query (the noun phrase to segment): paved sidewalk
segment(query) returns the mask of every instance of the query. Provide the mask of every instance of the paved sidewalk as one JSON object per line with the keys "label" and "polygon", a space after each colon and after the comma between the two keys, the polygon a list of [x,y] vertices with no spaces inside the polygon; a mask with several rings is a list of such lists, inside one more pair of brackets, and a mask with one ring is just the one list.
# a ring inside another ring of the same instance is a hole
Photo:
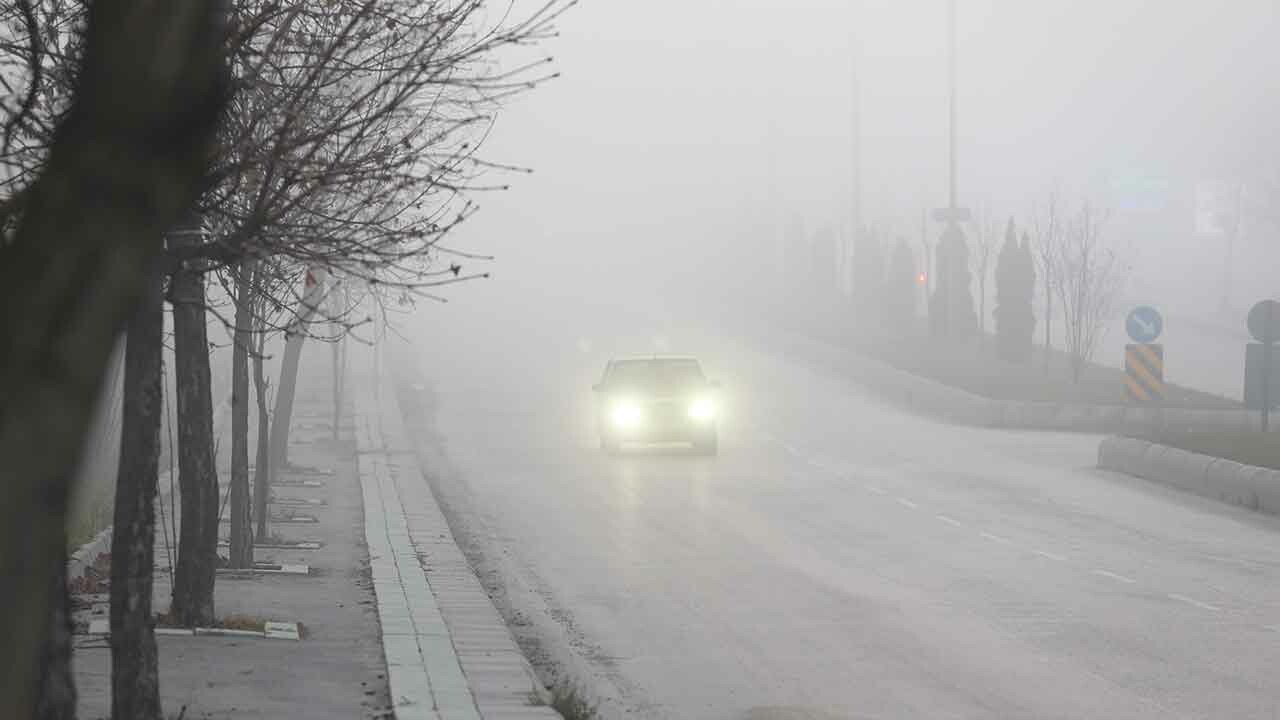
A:
{"label": "paved sidewalk", "polygon": [[[339,441],[332,440],[329,346],[308,342],[302,358],[290,451],[293,468],[284,471],[283,480],[311,480],[310,486],[280,486],[273,489],[277,500],[306,500],[309,505],[297,509],[314,515],[319,522],[307,524],[273,524],[270,530],[286,540],[320,542],[316,550],[256,548],[255,560],[283,564],[307,564],[311,571],[305,575],[218,576],[214,606],[220,619],[237,615],[303,624],[301,641],[248,637],[158,636],[161,695],[167,717],[204,718],[330,718],[338,720],[387,718],[391,715],[384,658],[364,542],[362,495],[357,471],[351,408],[344,412]],[[105,637],[77,636],[73,662],[80,699],[79,717],[89,720],[110,715],[110,654]],[[169,552],[158,529],[154,607],[158,613],[169,609]],[[230,437],[220,435],[219,480],[227,492]],[[293,506],[273,502],[272,511]],[[220,536],[227,537],[229,526],[223,523]]]}
{"label": "paved sidewalk", "polygon": [[560,718],[556,712],[542,704],[547,696],[457,544],[407,442],[399,406],[385,373],[375,373],[372,353],[366,353],[354,384],[360,479],[363,487],[366,535],[393,705],[398,720],[439,719],[523,720]]}

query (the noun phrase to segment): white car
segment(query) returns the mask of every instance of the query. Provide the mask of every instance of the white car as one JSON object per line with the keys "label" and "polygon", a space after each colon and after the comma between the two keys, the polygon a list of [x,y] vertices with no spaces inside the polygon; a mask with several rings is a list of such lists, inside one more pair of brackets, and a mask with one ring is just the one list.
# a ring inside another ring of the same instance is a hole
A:
{"label": "white car", "polygon": [[706,379],[697,358],[683,356],[644,356],[611,360],[605,368],[601,382],[593,387],[597,397],[597,420],[601,449],[611,453],[619,452],[625,443],[689,442],[701,454],[714,455],[718,450],[718,424],[719,416],[718,383]]}

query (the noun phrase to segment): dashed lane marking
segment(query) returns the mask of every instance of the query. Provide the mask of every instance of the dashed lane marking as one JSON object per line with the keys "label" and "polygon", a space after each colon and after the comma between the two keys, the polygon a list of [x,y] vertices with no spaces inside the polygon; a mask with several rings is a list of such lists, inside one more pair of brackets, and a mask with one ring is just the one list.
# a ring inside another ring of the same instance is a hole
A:
{"label": "dashed lane marking", "polygon": [[871,492],[880,495],[886,495],[887,493],[885,490],[876,486],[869,485],[865,488]]}
{"label": "dashed lane marking", "polygon": [[899,497],[897,500],[898,503],[908,508],[913,509],[917,509],[918,505],[912,501],[906,498]]}
{"label": "dashed lane marking", "polygon": [[1041,550],[1033,550],[1034,553],[1042,557],[1060,562],[1066,562],[1066,557],[1056,554]]}
{"label": "dashed lane marking", "polygon": [[1213,612],[1220,611],[1221,608],[1195,599],[1187,596],[1175,593],[1170,593],[1166,596],[1174,600],[1188,604],[1201,609]]}
{"label": "dashed lane marking", "polygon": [[1096,575],[1119,581],[1128,584],[1135,584],[1138,580],[1102,569],[1095,569],[1091,572]]}
{"label": "dashed lane marking", "polygon": [[963,523],[948,516],[939,514],[935,517],[941,521],[948,524],[958,528],[962,528],[964,527]]}
{"label": "dashed lane marking", "polygon": [[981,532],[980,536],[991,541],[1003,544],[1007,544],[1011,542],[1007,538],[987,532]]}

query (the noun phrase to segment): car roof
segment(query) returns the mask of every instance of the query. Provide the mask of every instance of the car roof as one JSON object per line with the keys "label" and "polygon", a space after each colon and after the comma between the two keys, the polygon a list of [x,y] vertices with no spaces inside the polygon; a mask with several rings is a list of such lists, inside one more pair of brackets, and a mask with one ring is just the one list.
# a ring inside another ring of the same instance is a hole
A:
{"label": "car roof", "polygon": [[649,355],[636,355],[624,356],[611,359],[610,363],[626,362],[631,361],[689,361],[698,362],[697,358],[689,355],[651,354]]}

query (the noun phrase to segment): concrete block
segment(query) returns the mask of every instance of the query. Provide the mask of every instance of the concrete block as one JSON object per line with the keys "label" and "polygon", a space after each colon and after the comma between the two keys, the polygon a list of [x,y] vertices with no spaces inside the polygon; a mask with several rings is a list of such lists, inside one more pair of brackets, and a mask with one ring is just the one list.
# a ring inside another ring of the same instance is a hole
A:
{"label": "concrete block", "polygon": [[1280,514],[1280,471],[1247,465],[1130,438],[1108,437],[1099,444],[1098,468],[1117,471],[1235,505],[1271,514]]}

